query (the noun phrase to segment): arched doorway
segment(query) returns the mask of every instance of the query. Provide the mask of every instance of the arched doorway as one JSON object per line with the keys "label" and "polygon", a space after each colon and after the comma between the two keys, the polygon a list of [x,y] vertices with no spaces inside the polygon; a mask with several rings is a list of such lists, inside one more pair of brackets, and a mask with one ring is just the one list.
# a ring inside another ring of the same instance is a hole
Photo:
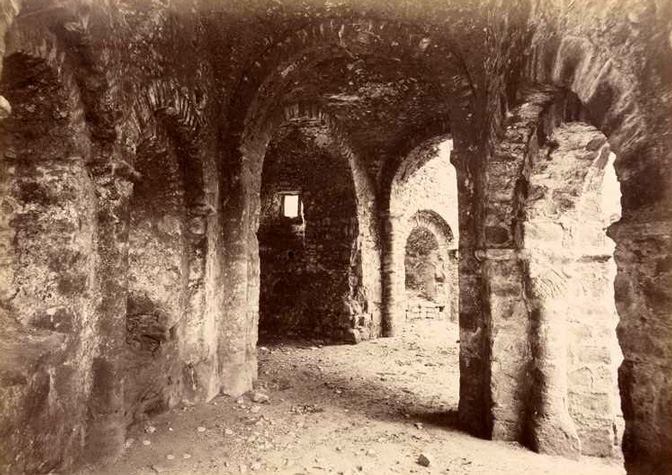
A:
{"label": "arched doorway", "polygon": [[[406,319],[425,318],[445,319],[457,323],[459,292],[457,262],[457,252],[450,227],[437,213],[425,209],[415,214],[409,222],[409,231],[405,246],[404,269],[406,312]],[[457,332],[455,340],[460,338]]]}
{"label": "arched doorway", "polygon": [[[542,153],[532,163],[526,186],[528,190],[523,229],[525,248],[529,261],[531,323],[533,331],[532,354],[537,363],[535,386],[541,393],[544,416],[534,419],[532,425],[542,432],[549,419],[569,418],[562,427],[575,440],[577,452],[583,455],[620,457],[623,423],[617,377],[618,368],[623,358],[616,335],[616,329],[619,319],[616,309],[614,286],[616,267],[613,257],[615,245],[607,236],[606,228],[620,218],[620,188],[613,165],[615,158],[604,135],[594,127],[582,121],[568,121],[552,129]],[[532,442],[539,451],[552,452],[560,442],[536,436]]]}
{"label": "arched doorway", "polygon": [[[420,238],[421,234],[412,235],[416,228],[425,229],[436,242],[436,262],[441,262],[441,266],[434,265],[439,281],[432,284],[443,296],[443,310],[450,321],[456,322],[459,309],[459,291],[457,261],[458,233],[457,171],[450,161],[452,139],[443,137],[424,143],[413,150],[396,173],[391,185],[389,224],[391,231],[384,261],[388,263],[384,276],[389,280],[390,292],[386,303],[388,318],[394,320],[394,326],[402,327],[407,311],[406,272],[405,268],[409,238]],[[427,238],[424,245],[431,245],[431,238],[424,234]]]}
{"label": "arched doorway", "polygon": [[[439,247],[436,239],[428,229],[417,227],[412,230],[407,240],[405,251],[405,283],[407,306],[406,313],[408,318],[432,318],[437,312],[442,312],[445,304],[443,300],[444,294],[439,290],[440,284],[444,282],[443,263],[439,255]],[[412,314],[415,313],[422,313],[418,316]]]}

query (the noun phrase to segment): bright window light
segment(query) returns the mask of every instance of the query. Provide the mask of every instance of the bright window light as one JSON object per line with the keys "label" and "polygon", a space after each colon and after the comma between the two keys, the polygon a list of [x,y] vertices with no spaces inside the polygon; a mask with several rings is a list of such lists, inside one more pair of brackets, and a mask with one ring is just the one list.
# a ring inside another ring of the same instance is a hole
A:
{"label": "bright window light", "polygon": [[290,218],[298,218],[300,210],[300,205],[299,196],[295,194],[289,195],[283,195],[283,216]]}

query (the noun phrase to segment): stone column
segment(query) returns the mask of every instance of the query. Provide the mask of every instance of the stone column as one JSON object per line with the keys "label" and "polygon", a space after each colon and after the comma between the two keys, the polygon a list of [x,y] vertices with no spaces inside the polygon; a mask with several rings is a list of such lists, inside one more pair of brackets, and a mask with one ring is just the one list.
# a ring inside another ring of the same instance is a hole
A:
{"label": "stone column", "polygon": [[124,413],[123,382],[124,378],[121,357],[125,343],[126,321],[128,250],[128,229],[129,203],[133,185],[127,178],[115,174],[116,167],[102,165],[98,170],[95,166],[93,172],[98,202],[98,250],[100,257],[98,273],[100,280],[101,298],[98,305],[98,326],[96,330],[100,343],[92,367],[93,380],[89,404],[89,417],[86,440],[86,454],[89,461],[105,462],[116,458],[123,452],[126,424]]}
{"label": "stone column", "polygon": [[403,283],[404,275],[400,276],[398,271],[403,264],[404,249],[397,249],[401,240],[400,218],[393,216],[388,211],[381,219],[384,231],[382,239],[382,290],[384,306],[383,321],[383,335],[387,337],[393,337],[398,334],[405,318],[404,312]]}
{"label": "stone column", "polygon": [[205,280],[206,270],[206,258],[208,243],[208,219],[214,212],[214,208],[204,203],[193,204],[188,211],[188,219],[186,229],[186,238],[187,280],[185,316],[180,323],[183,341],[180,350],[183,367],[183,374],[186,378],[184,389],[186,398],[193,401],[208,401],[219,393],[219,379],[217,373],[217,334],[213,315],[207,313]]}
{"label": "stone column", "polygon": [[258,279],[258,247],[254,220],[258,219],[254,214],[254,204],[258,197],[259,186],[252,181],[261,176],[250,172],[248,159],[244,159],[246,165],[239,164],[238,175],[231,178],[232,187],[228,190],[230,194],[223,213],[223,227],[226,235],[222,241],[225,251],[223,261],[224,271],[223,280],[228,283],[225,289],[223,318],[218,327],[218,348],[220,391],[231,396],[237,396],[251,389],[257,374],[256,343],[256,325],[258,294],[248,295],[258,287],[257,282],[249,282]]}
{"label": "stone column", "polygon": [[567,292],[567,284],[570,279],[580,277],[569,275],[569,268],[559,258],[545,254],[540,250],[534,250],[529,261],[529,277],[531,310],[530,314],[533,363],[532,372],[534,388],[531,423],[533,448],[539,452],[578,459],[581,452],[580,442],[574,423],[569,414],[568,397],[568,363],[567,359],[568,343],[567,302],[570,297]]}
{"label": "stone column", "polygon": [[526,304],[525,285],[526,266],[519,250],[515,249],[489,249],[483,253],[483,265],[487,283],[487,301],[489,305],[490,353],[490,395],[492,406],[491,414],[492,422],[492,438],[498,440],[514,440],[519,441],[523,439],[526,406],[530,386],[528,374],[530,357],[528,308]]}

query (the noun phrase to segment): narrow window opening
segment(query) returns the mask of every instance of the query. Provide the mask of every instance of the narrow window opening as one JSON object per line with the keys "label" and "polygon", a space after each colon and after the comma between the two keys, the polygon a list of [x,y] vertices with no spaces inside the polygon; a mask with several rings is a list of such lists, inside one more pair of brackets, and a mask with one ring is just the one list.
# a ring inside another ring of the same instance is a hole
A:
{"label": "narrow window opening", "polygon": [[282,197],[282,208],[283,216],[287,218],[293,218],[291,219],[299,218],[301,214],[301,202],[299,194],[284,194]]}

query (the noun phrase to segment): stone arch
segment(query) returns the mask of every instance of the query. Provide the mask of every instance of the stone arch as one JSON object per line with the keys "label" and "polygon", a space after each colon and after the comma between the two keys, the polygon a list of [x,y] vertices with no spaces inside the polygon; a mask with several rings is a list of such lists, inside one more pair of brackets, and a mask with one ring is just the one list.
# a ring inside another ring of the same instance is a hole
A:
{"label": "stone arch", "polygon": [[98,316],[88,297],[99,291],[95,256],[97,249],[96,227],[97,199],[87,163],[90,158],[90,144],[79,91],[60,41],[38,22],[19,20],[9,29],[0,85],[0,100],[5,100],[0,115],[0,317],[2,329],[3,373],[13,375],[0,396],[6,404],[0,426],[19,430],[3,430],[3,455],[0,465],[2,471],[17,473],[34,473],[60,469],[81,455],[81,440],[86,435],[87,405],[92,389],[92,366],[95,360],[88,347],[97,343],[91,330],[97,326]]}
{"label": "stone arch", "polygon": [[[225,209],[225,213],[231,213],[241,219],[242,234],[227,236],[231,248],[238,251],[228,256],[236,270],[240,286],[229,299],[231,313],[237,308],[246,308],[247,320],[239,323],[232,331],[241,335],[256,335],[252,339],[246,336],[247,347],[234,349],[233,354],[253,354],[256,350],[256,340],[259,306],[259,258],[257,232],[259,226],[261,178],[265,153],[274,133],[286,122],[303,120],[317,122],[326,125],[333,144],[339,154],[346,158],[353,178],[357,203],[357,216],[359,224],[358,255],[362,256],[357,266],[364,270],[359,288],[353,290],[356,300],[361,300],[362,293],[366,294],[366,303],[354,307],[363,309],[362,319],[370,334],[375,335],[379,326],[378,298],[377,269],[379,269],[374,220],[374,215],[371,209],[374,198],[373,188],[357,154],[338,122],[317,104],[301,102],[276,108],[271,116],[256,133],[246,133],[239,147],[243,159],[241,176],[234,189]],[[256,373],[256,361],[250,359],[244,370],[251,380]],[[241,385],[245,383],[238,379]]]}
{"label": "stone arch", "polygon": [[[591,123],[607,136],[611,149],[617,154],[618,160],[615,164],[623,192],[624,215],[651,204],[658,203],[666,198],[664,194],[666,188],[661,186],[651,187],[643,183],[651,184],[651,179],[655,178],[656,182],[665,183],[668,179],[657,164],[657,158],[670,143],[664,139],[667,131],[660,131],[661,126],[648,118],[652,114],[643,114],[635,88],[637,83],[630,75],[619,70],[613,61],[601,53],[588,39],[566,36],[560,40],[556,49],[541,50],[535,49],[528,65],[528,80],[533,84],[547,84],[558,89],[572,91],[590,114]],[[648,182],[639,183],[641,174],[648,176]]]}
{"label": "stone arch", "polygon": [[447,252],[456,249],[456,245],[452,229],[445,219],[435,211],[431,210],[420,210],[413,215],[409,220],[409,225],[407,228],[406,239],[414,227],[422,227],[428,229],[436,238],[439,244],[439,247],[442,252]]}
{"label": "stone arch", "polygon": [[[652,412],[630,401],[659,398],[650,394],[651,386],[642,382],[655,380],[657,388],[666,384],[656,370],[656,362],[642,363],[650,358],[649,349],[652,343],[640,347],[636,341],[642,329],[633,313],[633,306],[624,302],[642,302],[649,299],[637,290],[642,274],[634,270],[659,265],[646,258],[631,258],[641,254],[642,243],[655,254],[671,247],[659,230],[669,225],[669,205],[662,206],[670,183],[663,175],[665,156],[669,156],[669,132],[662,132],[659,126],[647,124],[636,94],[637,81],[618,70],[612,61],[606,59],[587,40],[568,37],[560,41],[558,50],[535,50],[528,66],[528,79],[537,89],[520,92],[524,103],[507,118],[504,146],[496,150],[488,170],[491,191],[488,197],[492,202],[486,221],[485,235],[488,249],[484,254],[490,291],[489,331],[499,336],[492,344],[490,358],[501,367],[511,358],[514,339],[528,339],[529,328],[522,324],[516,337],[509,333],[513,327],[511,314],[538,316],[536,307],[526,309],[517,296],[511,299],[512,292],[536,292],[522,276],[530,271],[518,251],[526,238],[520,227],[525,215],[521,207],[525,199],[538,191],[528,189],[527,179],[517,180],[530,170],[521,157],[536,154],[540,147],[547,146],[553,130],[565,120],[574,120],[566,115],[573,109],[584,107],[581,120],[589,122],[607,135],[597,147],[607,142],[619,157],[614,164],[621,186],[622,218],[608,228],[608,235],[615,240],[618,269],[615,282],[617,310],[620,316],[618,335],[625,359],[619,371],[620,391],[626,424],[623,448],[629,470],[643,462],[641,449],[663,454],[660,460],[670,460],[669,451],[657,442],[672,434],[672,428],[653,422],[670,419],[665,414],[651,418]],[[506,412],[521,410],[494,400],[493,437],[508,438],[521,431],[509,422],[521,419]],[[506,382],[493,372],[490,376],[490,386],[497,389],[496,398],[503,402]],[[583,172],[600,179],[601,170],[587,163]],[[511,221],[501,229],[487,228],[508,218],[496,217],[498,212],[509,216]],[[555,294],[544,290],[544,277],[539,274],[539,293],[552,299]],[[562,422],[557,426],[573,440],[571,424]],[[558,278],[550,278],[548,284],[563,296],[563,286],[557,287]],[[551,449],[533,438],[533,445],[542,450],[559,450],[557,446]],[[576,444],[559,449],[567,454],[578,453]],[[646,310],[657,316],[656,303],[651,300]],[[531,389],[518,387],[519,397],[528,397]],[[504,274],[521,278],[517,284],[506,278],[499,280]],[[519,361],[526,361],[526,351],[518,347]],[[506,318],[506,330],[502,334],[500,318]],[[663,115],[664,111],[653,108],[651,116]],[[518,374],[527,374],[524,363],[518,370]],[[567,421],[570,417],[565,414],[557,419]],[[563,277],[573,283],[577,277]],[[658,408],[667,407],[660,401]],[[645,333],[660,331],[648,329]],[[516,137],[526,137],[520,142]]]}
{"label": "stone arch", "polygon": [[[330,146],[333,140],[328,126],[305,120],[285,122],[286,126],[275,133],[264,158],[260,196],[261,209],[257,237],[260,249],[260,336],[274,338],[299,334],[339,341],[356,341],[369,332],[362,310],[361,277],[362,272],[360,235],[355,184],[351,168],[346,157]],[[283,197],[287,193],[298,193],[301,204],[298,217],[286,218],[283,214]],[[284,292],[272,292],[275,284],[284,286]]]}
{"label": "stone arch", "polygon": [[135,184],[129,205],[129,280],[126,333],[128,352],[126,362],[128,372],[135,375],[135,385],[129,380],[125,393],[127,409],[135,416],[174,405],[183,398],[196,401],[209,400],[220,390],[215,359],[217,352],[213,335],[206,335],[215,324],[214,317],[206,311],[206,284],[208,269],[209,239],[214,239],[210,227],[214,218],[215,207],[205,185],[201,116],[185,91],[174,80],[153,81],[136,99],[133,117],[138,139],[132,173]]}
{"label": "stone arch", "polygon": [[[651,464],[651,460],[659,460],[657,470],[665,470],[672,465],[672,416],[669,410],[672,405],[672,383],[665,375],[670,360],[652,356],[650,349],[655,346],[667,353],[672,338],[666,321],[669,311],[671,275],[666,272],[652,280],[646,276],[648,272],[658,274],[661,262],[669,258],[669,250],[672,246],[667,230],[672,224],[669,207],[671,186],[669,158],[672,154],[669,125],[669,100],[646,101],[648,96],[657,98],[660,92],[638,75],[641,68],[629,62],[622,68],[589,40],[575,36],[564,36],[555,40],[555,48],[536,48],[528,66],[528,76],[532,82],[550,84],[571,90],[590,112],[592,123],[606,135],[610,147],[618,157],[614,164],[621,187],[622,218],[609,227],[608,234],[616,243],[615,259],[618,267],[615,283],[617,308],[620,318],[617,330],[624,360],[619,370],[619,383],[626,426],[623,443],[627,469],[634,471]],[[641,321],[642,312],[650,317]],[[649,335],[661,335],[659,341]],[[643,405],[638,401],[653,401]]]}
{"label": "stone arch", "polygon": [[[180,162],[187,195],[187,199],[190,208],[204,207],[205,195],[202,160],[199,140],[202,126],[202,120],[194,105],[185,92],[173,80],[153,81],[145,90],[141,92],[136,100],[134,110],[134,121],[139,132],[139,140],[151,142],[157,139],[160,125],[166,128],[171,137],[175,140],[180,151]],[[193,213],[198,214],[196,208]]]}
{"label": "stone arch", "polygon": [[[267,130],[278,110],[283,108],[277,93],[304,67],[334,56],[358,53],[381,57],[398,57],[421,62],[423,68],[438,72],[443,80],[435,85],[439,94],[449,102],[456,128],[464,132],[464,140],[459,140],[460,147],[465,147],[471,138],[475,90],[463,61],[455,51],[445,42],[432,43],[432,39],[426,33],[404,23],[380,21],[371,19],[350,19],[330,18],[294,31],[281,41],[268,40],[268,46],[260,57],[254,59],[239,81],[234,101],[227,107],[230,112],[228,134],[232,139],[230,151],[233,171],[242,166],[242,177],[257,176],[260,172],[260,165],[257,160],[260,140],[268,142]],[[380,269],[380,254],[376,251],[382,244],[381,234],[383,227],[377,215],[377,194],[373,178],[366,175],[371,171],[358,164],[354,169],[370,193],[367,198],[358,191],[358,201],[368,207],[360,218],[360,229],[369,229],[363,240],[363,269]],[[366,314],[371,314],[373,335],[382,333],[383,320],[382,316],[383,298],[380,277],[368,277],[367,272],[363,276],[368,299]],[[234,194],[244,195],[245,181],[233,177],[232,181],[237,190]],[[249,207],[237,198],[228,202],[229,206],[241,211]],[[254,295],[258,290],[251,290],[247,295]],[[358,189],[360,180],[356,176],[355,181]],[[251,308],[251,315],[257,312]],[[251,263],[256,259],[251,255]]]}
{"label": "stone arch", "polygon": [[[578,305],[579,295],[593,295],[593,301],[610,286],[601,280],[594,288],[576,288],[581,271],[569,270],[569,263],[576,261],[575,267],[591,266],[593,248],[601,257],[596,262],[609,261],[604,246],[606,224],[598,214],[598,204],[594,199],[605,172],[609,151],[605,137],[593,127],[585,124],[590,115],[572,93],[551,87],[541,87],[521,92],[525,101],[508,116],[502,139],[496,146],[486,172],[488,188],[484,226],[486,249],[479,253],[487,283],[486,300],[491,359],[499,370],[490,372],[489,380],[493,409],[489,416],[493,438],[527,441],[537,450],[579,456],[579,437],[569,414],[570,408],[555,396],[570,392],[575,402],[578,392],[568,382],[568,368],[565,354],[572,346],[559,347],[561,341],[567,343],[570,324],[557,310],[558,306]],[[605,435],[602,442],[595,443],[598,437],[589,436],[586,427],[580,429],[586,453],[611,455],[613,438]],[[557,213],[544,224],[529,225],[535,202],[548,194],[546,212]],[[561,261],[550,263],[543,257],[553,255],[554,244],[564,249]],[[569,231],[559,242],[549,230],[557,225]],[[577,151],[554,158],[559,146],[564,151],[568,140]],[[604,309],[607,322],[600,334],[614,333],[609,311]],[[563,130],[563,121],[573,125],[571,130],[556,138],[552,133]],[[558,332],[557,342],[549,349],[548,332]],[[577,234],[576,229],[587,229],[591,220],[597,222],[589,233]],[[559,390],[549,395],[542,389],[551,386]],[[610,431],[613,421],[606,421],[603,430]],[[530,340],[531,346],[521,346],[517,342]],[[558,424],[554,429],[547,426],[550,420]],[[539,405],[530,412],[528,402]],[[511,384],[514,379],[528,384]],[[579,245],[578,236],[587,240]],[[553,175],[553,180],[539,183]],[[553,443],[563,439],[567,444]],[[528,422],[529,413],[535,414]]]}
{"label": "stone arch", "polygon": [[[418,210],[409,220],[399,239],[400,243],[393,247],[405,253],[406,244],[413,231],[420,228],[425,229],[431,233],[437,241],[439,257],[442,265],[446,288],[444,292],[448,298],[445,302],[439,302],[446,306],[445,310],[451,321],[457,321],[458,301],[457,245],[451,227],[440,214],[432,210]],[[400,280],[405,277],[405,255],[395,255],[393,265],[397,270]],[[403,285],[400,281],[397,288],[402,287],[399,291],[404,292]]]}
{"label": "stone arch", "polygon": [[238,114],[231,123],[231,133],[234,137],[250,131],[254,132],[266,120],[265,115],[275,107],[263,104],[264,97],[272,100],[276,86],[292,77],[292,73],[300,70],[302,65],[313,64],[327,58],[342,55],[352,56],[354,52],[383,57],[395,57],[421,59],[424,64],[442,71],[444,75],[451,73],[442,86],[445,90],[447,99],[454,102],[455,115],[464,112],[465,120],[472,105],[474,93],[473,85],[462,60],[452,47],[443,43],[432,43],[432,38],[425,32],[405,23],[361,18],[327,18],[318,23],[306,26],[291,33],[278,41],[269,40],[269,45],[260,56],[254,60],[238,82],[236,100],[229,108]]}
{"label": "stone arch", "polygon": [[[393,335],[396,326],[404,320],[405,301],[403,264],[406,240],[410,231],[409,227],[416,213],[420,212],[424,206],[436,206],[437,202],[425,200],[419,204],[407,204],[395,203],[405,192],[404,186],[412,176],[432,160],[442,160],[443,154],[450,153],[452,149],[451,135],[441,135],[425,141],[413,148],[404,160],[395,160],[397,167],[392,179],[381,184],[382,190],[381,197],[382,219],[386,219],[385,233],[382,239],[382,281],[384,296],[384,321],[387,335]],[[457,200],[457,187],[453,191],[450,181],[446,186],[450,197],[441,205],[445,207],[440,213],[433,211],[437,218],[447,224],[450,238],[450,250],[454,257],[459,240]],[[444,157],[447,173],[452,170],[456,171],[454,178],[458,180],[457,175],[462,175],[454,169]],[[457,302],[455,299],[451,304],[451,315],[455,315]],[[432,225],[432,230],[440,231],[440,226]],[[385,176],[389,176],[392,172],[384,170]],[[430,214],[424,217],[430,220]]]}
{"label": "stone arch", "polygon": [[[616,325],[618,321],[612,283],[617,269],[612,259],[614,247],[607,239],[605,231],[613,219],[603,207],[602,191],[607,165],[612,166],[613,157],[603,134],[594,127],[581,122],[567,121],[554,127],[546,145],[542,145],[538,153],[530,153],[529,172],[522,230],[528,275],[526,298],[530,307],[531,337],[531,355],[535,369],[531,374],[535,381],[532,393],[538,408],[530,422],[532,429],[532,447],[542,452],[604,456],[619,456],[620,414],[616,370],[621,358],[616,343]],[[560,444],[554,434],[564,433],[566,445]]]}
{"label": "stone arch", "polygon": [[388,209],[393,183],[403,176],[408,176],[422,167],[430,157],[426,155],[411,154],[413,151],[421,147],[447,140],[452,139],[450,119],[445,117],[439,117],[429,122],[421,130],[400,139],[395,149],[399,152],[385,163],[380,173],[379,182],[382,209]]}

